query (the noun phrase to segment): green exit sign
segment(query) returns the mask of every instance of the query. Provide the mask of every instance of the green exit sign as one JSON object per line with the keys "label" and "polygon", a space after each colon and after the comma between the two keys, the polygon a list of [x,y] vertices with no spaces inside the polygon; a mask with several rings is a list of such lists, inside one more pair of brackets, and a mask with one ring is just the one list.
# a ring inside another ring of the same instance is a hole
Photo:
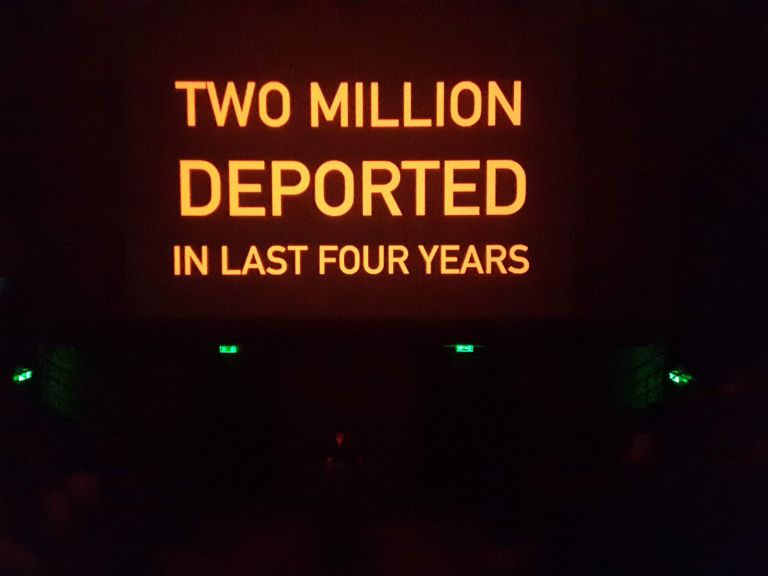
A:
{"label": "green exit sign", "polygon": [[12,378],[15,383],[21,383],[31,379],[33,374],[32,370],[24,368],[20,368],[15,370]]}
{"label": "green exit sign", "polygon": [[475,350],[475,344],[455,344],[454,349],[456,353],[473,353]]}
{"label": "green exit sign", "polygon": [[677,386],[681,387],[691,383],[694,379],[693,375],[680,369],[670,371],[668,375],[670,380]]}
{"label": "green exit sign", "polygon": [[225,345],[219,345],[219,354],[235,354],[239,353],[239,345],[227,344]]}

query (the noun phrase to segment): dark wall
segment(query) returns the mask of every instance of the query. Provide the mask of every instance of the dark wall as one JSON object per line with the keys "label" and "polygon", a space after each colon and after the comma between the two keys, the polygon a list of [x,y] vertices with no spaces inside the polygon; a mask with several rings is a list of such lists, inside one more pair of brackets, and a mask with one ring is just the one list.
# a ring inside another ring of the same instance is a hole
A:
{"label": "dark wall", "polygon": [[[665,323],[675,319],[693,324],[711,318],[757,324],[765,315],[761,269],[765,262],[760,217],[766,205],[759,192],[765,181],[759,162],[765,149],[764,120],[758,104],[765,89],[764,71],[758,56],[765,48],[765,12],[751,3],[732,3],[725,7],[697,1],[683,6],[658,5],[638,7],[585,3],[575,11],[577,178],[574,186],[576,238],[576,315],[589,321]],[[136,180],[122,162],[128,148],[125,110],[121,110],[125,62],[125,28],[121,10],[110,3],[43,3],[4,6],[2,52],[12,55],[4,69],[2,170],[6,184],[1,212],[2,273],[18,293],[24,316],[57,328],[124,316],[129,308],[126,267],[128,227],[123,199]],[[377,9],[376,3],[352,3],[334,9]],[[528,12],[552,15],[562,8],[555,3]],[[482,4],[477,10],[501,10],[500,5]],[[286,9],[318,9],[293,2]]]}

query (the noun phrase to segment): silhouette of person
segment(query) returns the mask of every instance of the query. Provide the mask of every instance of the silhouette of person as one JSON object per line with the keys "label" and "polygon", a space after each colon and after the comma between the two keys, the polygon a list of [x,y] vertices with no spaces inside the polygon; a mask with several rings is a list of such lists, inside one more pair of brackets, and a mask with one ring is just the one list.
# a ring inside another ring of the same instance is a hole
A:
{"label": "silhouette of person", "polygon": [[352,466],[356,464],[362,464],[363,460],[356,447],[348,435],[342,427],[338,427],[335,436],[335,441],[328,451],[325,462],[330,465]]}
{"label": "silhouette of person", "polygon": [[326,448],[325,457],[326,482],[320,520],[322,548],[324,552],[324,568],[327,574],[348,574],[359,573],[362,560],[361,525],[361,514],[359,498],[359,485],[358,471],[363,460],[349,433],[342,427],[337,427],[333,440]]}

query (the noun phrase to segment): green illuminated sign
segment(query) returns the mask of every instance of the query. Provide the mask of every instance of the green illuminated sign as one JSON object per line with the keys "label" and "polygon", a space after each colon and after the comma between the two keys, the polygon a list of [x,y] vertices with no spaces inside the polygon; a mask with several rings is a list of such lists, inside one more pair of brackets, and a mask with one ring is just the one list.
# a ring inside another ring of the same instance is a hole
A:
{"label": "green illuminated sign", "polygon": [[19,383],[26,381],[31,379],[33,374],[32,370],[25,368],[19,368],[15,370],[12,378],[14,382]]}
{"label": "green illuminated sign", "polygon": [[473,353],[476,347],[472,344],[455,344],[454,348],[456,353]]}
{"label": "green illuminated sign", "polygon": [[237,354],[239,351],[239,346],[230,344],[228,345],[219,345],[219,353],[222,354]]}
{"label": "green illuminated sign", "polygon": [[668,375],[670,380],[677,386],[685,386],[695,379],[692,374],[685,372],[681,370],[674,370],[670,371]]}

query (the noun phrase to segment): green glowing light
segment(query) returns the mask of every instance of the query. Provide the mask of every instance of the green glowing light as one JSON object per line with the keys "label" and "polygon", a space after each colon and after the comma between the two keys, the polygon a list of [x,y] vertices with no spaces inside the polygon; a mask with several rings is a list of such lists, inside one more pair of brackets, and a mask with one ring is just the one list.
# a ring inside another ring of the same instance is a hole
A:
{"label": "green glowing light", "polygon": [[673,370],[668,373],[669,378],[675,385],[680,386],[684,386],[695,380],[692,374],[685,372],[681,370]]}
{"label": "green glowing light", "polygon": [[17,368],[12,376],[13,382],[20,383],[31,379],[33,374],[32,370],[25,368]]}
{"label": "green glowing light", "polygon": [[456,353],[473,353],[476,347],[472,344],[455,344],[454,347]]}
{"label": "green glowing light", "polygon": [[239,353],[239,347],[238,345],[234,345],[228,344],[230,345],[219,345],[219,353],[222,354],[235,354]]}

